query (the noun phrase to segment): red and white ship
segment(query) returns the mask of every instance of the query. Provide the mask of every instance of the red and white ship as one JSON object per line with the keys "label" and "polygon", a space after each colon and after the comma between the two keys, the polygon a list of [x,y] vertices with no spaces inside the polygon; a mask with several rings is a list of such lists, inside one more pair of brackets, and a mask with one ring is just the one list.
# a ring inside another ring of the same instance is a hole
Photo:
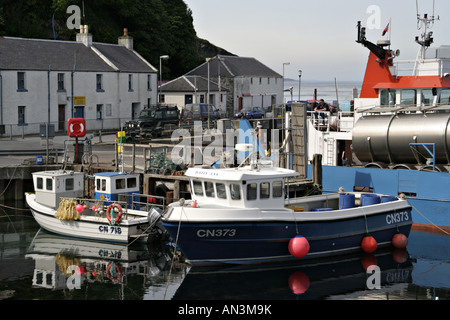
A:
{"label": "red and white ship", "polygon": [[[403,61],[398,60],[400,50],[391,50],[390,40],[383,40],[373,43],[366,39],[365,29],[358,21],[358,34],[356,42],[368,48],[370,52],[359,99],[355,99],[352,110],[341,111],[328,117],[330,125],[317,125],[311,120],[308,124],[308,154],[311,161],[314,154],[322,154],[323,176],[323,192],[336,192],[341,186],[347,191],[361,190],[392,195],[405,194],[413,208],[413,219],[416,225],[432,225],[440,230],[450,231],[450,172],[450,46],[431,47],[433,40],[433,34],[430,30],[436,19],[434,14],[417,15],[417,21],[422,33],[414,39],[421,46],[415,60]],[[402,75],[405,66],[409,66],[410,75]],[[348,159],[345,163],[341,159]]]}

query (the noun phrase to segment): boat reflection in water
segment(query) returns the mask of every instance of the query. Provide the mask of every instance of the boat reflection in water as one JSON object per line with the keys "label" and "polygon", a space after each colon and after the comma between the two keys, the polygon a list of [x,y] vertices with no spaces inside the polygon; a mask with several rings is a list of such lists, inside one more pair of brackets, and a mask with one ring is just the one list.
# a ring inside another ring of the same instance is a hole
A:
{"label": "boat reflection in water", "polygon": [[[144,244],[130,246],[123,244],[99,242],[76,239],[57,235],[41,229],[36,233],[25,257],[36,260],[32,283],[33,288],[39,288],[55,290],[73,290],[74,294],[73,298],[78,299],[76,292],[80,292],[80,298],[86,298],[86,291],[88,286],[92,291],[88,299],[142,299],[148,286],[148,281],[154,279],[165,278],[165,273],[169,270],[173,255],[171,247],[165,246],[152,247]],[[111,296],[107,297],[104,292],[100,292],[107,285],[119,285],[119,296],[115,295],[110,291]],[[179,271],[184,274],[185,264],[174,264],[172,275],[176,280]],[[123,286],[129,286],[128,292],[134,293],[129,297],[124,297]],[[133,281],[137,277],[142,277],[137,281]]]}
{"label": "boat reflection in water", "polygon": [[[360,298],[368,295],[384,293],[388,294],[393,290],[404,290],[412,281],[412,263],[408,253],[405,249],[386,249],[375,254],[357,254],[336,257],[332,259],[325,259],[310,261],[304,260],[298,263],[266,264],[257,266],[201,267],[194,266],[189,272],[172,299],[182,300],[197,299],[241,300],[252,299],[260,300],[269,299],[275,300],[296,299],[314,300],[333,299],[351,299]],[[367,269],[372,265],[376,265],[379,273]]]}
{"label": "boat reflection in water", "polygon": [[[407,291],[412,281],[413,266],[411,258],[406,250],[386,248],[373,254],[354,254],[325,259],[301,260],[294,262],[273,263],[257,265],[224,265],[213,267],[192,267],[182,262],[184,257],[175,251],[175,263],[171,265],[174,254],[173,247],[162,244],[158,246],[116,244],[73,239],[53,234],[41,229],[37,233],[30,246],[26,255],[26,259],[34,259],[35,264],[32,282],[33,289],[39,290],[39,299],[77,299],[100,300],[108,299],[157,300],[169,299],[176,300],[253,300],[257,299],[290,300],[356,299],[366,297],[374,300],[373,295],[388,294],[392,291]],[[368,269],[370,265],[377,266],[374,270]]]}

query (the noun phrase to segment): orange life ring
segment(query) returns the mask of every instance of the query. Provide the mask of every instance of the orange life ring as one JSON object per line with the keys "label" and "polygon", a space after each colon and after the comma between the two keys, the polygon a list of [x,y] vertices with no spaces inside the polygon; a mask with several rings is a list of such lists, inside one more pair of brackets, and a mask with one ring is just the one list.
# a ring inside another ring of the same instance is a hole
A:
{"label": "orange life ring", "polygon": [[106,212],[106,216],[109,222],[111,223],[111,216],[110,214],[112,209],[115,208],[116,208],[118,212],[118,216],[114,219],[114,222],[117,223],[121,220],[122,216],[122,209],[120,205],[116,203],[109,205]]}
{"label": "orange life ring", "polygon": [[114,278],[112,278],[111,269],[112,265],[113,264],[109,263],[106,270],[107,277],[112,281],[116,283],[120,281],[122,277],[122,272],[120,267],[116,264],[114,264],[116,272],[117,272],[117,276]]}

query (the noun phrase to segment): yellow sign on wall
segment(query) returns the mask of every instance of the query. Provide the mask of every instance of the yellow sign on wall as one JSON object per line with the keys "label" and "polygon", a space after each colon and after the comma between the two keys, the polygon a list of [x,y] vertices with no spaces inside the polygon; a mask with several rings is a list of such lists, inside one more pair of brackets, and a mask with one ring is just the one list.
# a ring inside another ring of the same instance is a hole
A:
{"label": "yellow sign on wall", "polygon": [[86,103],[86,97],[84,96],[74,96],[74,105],[85,105]]}

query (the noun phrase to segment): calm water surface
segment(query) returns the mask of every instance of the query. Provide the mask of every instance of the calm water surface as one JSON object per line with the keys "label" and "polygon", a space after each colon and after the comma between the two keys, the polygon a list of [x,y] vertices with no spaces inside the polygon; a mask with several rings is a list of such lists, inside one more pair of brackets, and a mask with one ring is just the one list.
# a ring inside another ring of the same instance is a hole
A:
{"label": "calm water surface", "polygon": [[[372,256],[356,255],[341,257],[332,261],[317,261],[305,263],[272,265],[253,267],[191,268],[182,262],[182,257],[173,255],[173,250],[169,246],[117,245],[77,240],[48,233],[40,229],[28,210],[23,209],[24,203],[3,203],[0,209],[0,300],[197,300],[219,299],[224,300],[343,300],[347,299],[394,300],[449,300],[450,286],[450,237],[413,231],[410,237],[407,252],[385,251]],[[379,289],[369,289],[370,284],[375,284],[362,266],[375,260],[381,272]]]}

